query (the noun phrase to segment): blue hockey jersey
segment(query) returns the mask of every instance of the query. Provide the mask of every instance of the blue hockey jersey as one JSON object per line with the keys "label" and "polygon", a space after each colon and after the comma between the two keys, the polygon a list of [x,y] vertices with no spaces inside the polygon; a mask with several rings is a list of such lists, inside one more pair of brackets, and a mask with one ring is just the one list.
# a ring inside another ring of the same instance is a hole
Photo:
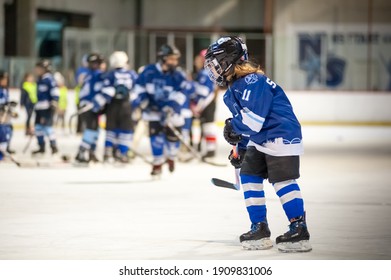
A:
{"label": "blue hockey jersey", "polygon": [[170,72],[164,73],[159,63],[147,65],[136,81],[135,94],[133,98],[133,106],[141,106],[144,111],[143,113],[144,119],[152,121],[152,120],[157,121],[161,120],[162,116],[161,112],[168,108],[177,114],[180,114],[182,108],[186,101],[186,95],[183,93],[188,85],[187,81],[183,74],[179,71]]}
{"label": "blue hockey jersey", "polygon": [[227,106],[233,115],[232,125],[235,132],[244,136],[243,142],[239,145],[255,146],[258,151],[274,156],[284,156],[299,155],[303,153],[301,126],[294,113],[291,104],[282,88],[265,76],[261,74],[257,74],[253,73],[234,81],[227,91],[224,96],[224,101]]}
{"label": "blue hockey jersey", "polygon": [[195,93],[192,99],[197,105],[196,104],[196,109],[197,111],[201,111],[213,101],[214,97],[214,84],[212,80],[210,80],[207,72],[204,68],[198,72],[196,77],[195,80]]}
{"label": "blue hockey jersey", "polygon": [[95,112],[99,111],[100,107],[100,106],[94,99],[96,95],[96,94],[100,93],[103,87],[103,79],[104,74],[99,70],[95,70],[89,69],[89,70],[85,77],[79,94],[80,106],[84,106],[88,105],[89,106],[93,106]]}
{"label": "blue hockey jersey", "polygon": [[34,107],[36,111],[42,110],[46,110],[50,108],[52,102],[58,102],[59,98],[59,90],[57,85],[51,73],[46,73],[39,78],[38,77],[37,84],[37,101]]}
{"label": "blue hockey jersey", "polygon": [[0,106],[6,105],[9,101],[9,93],[7,88],[0,87]]}
{"label": "blue hockey jersey", "polygon": [[123,68],[119,68],[113,70],[109,72],[104,76],[103,85],[102,91],[95,96],[95,100],[102,109],[105,104],[109,104],[113,100],[122,100],[130,102],[130,96],[135,84],[137,78],[137,74],[135,71],[129,70]]}

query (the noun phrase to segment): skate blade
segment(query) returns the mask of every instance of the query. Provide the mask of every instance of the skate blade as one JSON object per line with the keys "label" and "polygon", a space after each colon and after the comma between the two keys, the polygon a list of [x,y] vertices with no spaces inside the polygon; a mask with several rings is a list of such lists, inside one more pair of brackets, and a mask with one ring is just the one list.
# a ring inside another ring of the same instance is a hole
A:
{"label": "skate blade", "polygon": [[312,247],[308,240],[303,240],[298,242],[294,242],[278,243],[277,246],[278,250],[285,253],[305,252],[308,252],[312,250]]}
{"label": "skate blade", "polygon": [[241,242],[243,249],[248,250],[264,250],[269,249],[273,247],[273,243],[271,239],[270,241],[270,238],[264,238],[259,240],[255,240],[245,241]]}

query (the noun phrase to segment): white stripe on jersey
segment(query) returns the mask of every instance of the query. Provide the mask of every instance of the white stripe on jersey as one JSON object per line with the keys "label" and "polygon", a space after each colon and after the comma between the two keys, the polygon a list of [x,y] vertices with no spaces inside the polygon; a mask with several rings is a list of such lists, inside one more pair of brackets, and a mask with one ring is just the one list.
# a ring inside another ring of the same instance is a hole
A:
{"label": "white stripe on jersey", "polygon": [[209,95],[210,91],[208,87],[197,83],[195,86],[196,90],[196,93],[201,96],[206,97]]}
{"label": "white stripe on jersey", "polygon": [[98,103],[100,107],[102,107],[106,104],[106,100],[103,95],[99,94],[96,94],[94,98],[97,103]]}
{"label": "white stripe on jersey", "polygon": [[53,97],[59,97],[59,88],[57,87],[53,87],[50,92],[50,95]]}
{"label": "white stripe on jersey", "polygon": [[250,110],[246,107],[244,107],[240,112],[242,116],[242,122],[247,126],[253,131],[255,132],[259,132],[262,128],[265,118],[262,117],[256,114]]}
{"label": "white stripe on jersey", "polygon": [[34,109],[37,110],[45,110],[50,108],[50,102],[47,100],[41,100],[43,101],[39,101],[35,104]]}
{"label": "white stripe on jersey", "polygon": [[174,91],[169,94],[168,100],[171,100],[177,102],[181,107],[186,101],[186,97],[182,92]]}
{"label": "white stripe on jersey", "polygon": [[110,97],[114,97],[115,93],[115,91],[114,87],[105,87],[102,89],[102,93]]}

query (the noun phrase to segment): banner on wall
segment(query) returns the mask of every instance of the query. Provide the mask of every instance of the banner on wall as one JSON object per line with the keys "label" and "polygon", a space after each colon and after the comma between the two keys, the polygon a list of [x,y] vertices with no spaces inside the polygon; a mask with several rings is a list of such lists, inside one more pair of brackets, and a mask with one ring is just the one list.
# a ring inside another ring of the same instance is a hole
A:
{"label": "banner on wall", "polygon": [[372,90],[391,91],[391,25],[373,25],[370,33],[366,24],[348,25],[305,25],[291,25],[288,32],[293,39],[293,48],[287,44],[287,58],[291,60],[287,65],[293,65],[295,70],[288,80],[291,89],[327,89],[350,90]]}

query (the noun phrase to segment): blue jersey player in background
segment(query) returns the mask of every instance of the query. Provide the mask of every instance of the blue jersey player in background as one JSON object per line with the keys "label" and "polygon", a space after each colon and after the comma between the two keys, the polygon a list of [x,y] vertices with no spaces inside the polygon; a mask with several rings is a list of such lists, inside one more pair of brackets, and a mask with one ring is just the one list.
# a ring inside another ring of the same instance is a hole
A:
{"label": "blue jersey player in background", "polygon": [[245,202],[252,226],[250,231],[240,236],[240,242],[245,249],[267,249],[272,247],[271,234],[268,224],[266,214],[265,194],[263,188],[263,182],[266,178],[272,183],[290,223],[289,231],[275,239],[279,250],[285,252],[306,252],[312,249],[309,242],[310,236],[306,224],[303,200],[297,180],[299,176],[299,157],[303,152],[301,127],[293,112],[292,106],[282,88],[265,76],[258,65],[247,60],[247,47],[239,37],[227,36],[219,39],[209,47],[206,56],[205,66],[211,78],[220,86],[229,86],[223,98],[226,105],[232,113],[232,117],[226,120],[224,130],[224,138],[232,145],[238,145],[238,158],[232,150],[229,159],[236,168],[240,168],[240,178],[244,193]]}
{"label": "blue jersey player in background", "polygon": [[76,158],[76,162],[83,164],[86,164],[90,162],[98,162],[95,152],[96,148],[96,144],[99,136],[99,113],[105,101],[101,99],[95,99],[96,95],[101,92],[103,85],[103,74],[101,70],[101,65],[104,61],[103,56],[97,53],[92,53],[87,56],[88,70],[85,76],[79,95],[79,108],[81,125],[84,128],[82,140]]}
{"label": "blue jersey player in background", "polygon": [[162,166],[166,161],[169,167],[169,171],[173,172],[175,168],[175,161],[180,145],[179,140],[175,134],[166,126],[169,121],[176,129],[180,130],[184,123],[183,115],[181,117],[181,111],[186,100],[186,95],[183,93],[188,85],[188,82],[182,73],[176,69],[179,62],[180,52],[176,47],[168,45],[162,45],[159,50],[157,56],[158,62],[154,64],[147,65],[137,79],[136,84],[134,97],[132,98],[134,107],[140,106],[143,111],[143,119],[149,122],[149,135],[151,143],[152,152],[154,159],[151,175],[160,175],[162,171]]}
{"label": "blue jersey player in background", "polygon": [[9,77],[7,72],[0,70],[0,161],[8,154],[12,153],[9,148],[9,144],[12,136],[12,127],[10,119],[18,116],[15,110],[17,103],[13,101],[10,101],[9,96],[8,83]]}
{"label": "blue jersey player in background", "polygon": [[35,69],[36,76],[38,77],[36,84],[37,88],[37,101],[34,106],[35,114],[35,134],[37,138],[39,149],[32,152],[33,155],[41,155],[45,153],[45,135],[49,138],[52,155],[58,152],[55,134],[53,127],[53,121],[55,112],[58,105],[59,95],[59,90],[52,74],[52,69],[51,62],[46,59],[37,62]]}
{"label": "blue jersey player in background", "polygon": [[110,66],[111,70],[105,75],[102,92],[97,95],[95,99],[100,100],[100,106],[106,105],[106,137],[105,144],[104,161],[109,161],[114,155],[114,159],[122,163],[129,163],[128,151],[131,146],[134,129],[132,118],[132,114],[130,97],[138,74],[135,71],[129,70],[128,57],[126,53],[121,51],[116,51],[109,57]]}

